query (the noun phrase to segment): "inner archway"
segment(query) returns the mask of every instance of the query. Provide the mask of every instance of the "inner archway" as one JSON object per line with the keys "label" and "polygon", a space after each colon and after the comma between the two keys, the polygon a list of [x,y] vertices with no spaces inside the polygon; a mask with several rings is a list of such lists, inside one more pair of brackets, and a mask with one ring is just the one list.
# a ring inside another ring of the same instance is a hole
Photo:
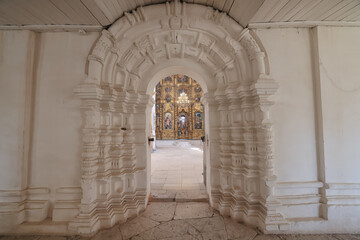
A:
{"label": "inner archway", "polygon": [[[205,135],[204,131],[205,127],[204,127],[200,137],[198,133],[196,136],[197,140],[186,141],[186,143],[182,143],[164,140],[160,140],[156,139],[157,144],[161,146],[158,149],[161,153],[168,152],[167,157],[172,158],[178,153],[185,153],[186,156],[190,155],[196,157],[195,162],[187,161],[191,163],[194,168],[196,164],[197,169],[190,171],[184,171],[178,168],[176,174],[194,174],[191,176],[181,176],[182,179],[174,179],[176,176],[171,176],[172,179],[168,179],[171,186],[165,186],[165,184],[161,184],[164,179],[156,179],[157,184],[153,184],[152,180],[155,176],[151,176],[149,181],[150,183],[151,194],[156,194],[156,197],[151,196],[153,201],[164,201],[175,200],[175,196],[177,196],[179,201],[185,200],[208,201],[208,197],[205,189],[204,176],[206,169],[204,168],[205,156],[203,152],[203,144],[201,141],[201,136]],[[188,76],[191,81],[196,81],[201,89],[201,97],[205,93],[207,93],[208,85],[204,79],[205,78],[211,78],[203,69],[198,70],[192,65],[183,64],[183,66],[181,66],[179,61],[172,59],[170,64],[165,64],[154,70],[156,72],[149,81],[149,87],[146,89],[149,95],[156,93],[157,85],[163,80],[164,80],[171,75],[174,79],[173,85],[177,82],[174,77],[182,73],[181,75]],[[156,110],[149,107],[157,103],[153,94],[153,99],[152,99],[147,112],[151,115],[151,111]],[[178,159],[172,159],[173,164],[177,164],[180,168],[184,165],[186,161],[182,162]],[[147,125],[149,129],[154,130],[155,127],[150,116],[146,119],[150,120]],[[154,156],[160,152],[151,153],[151,162],[153,164]],[[172,103],[178,97],[178,93],[173,92],[175,99],[172,99]],[[154,166],[150,164],[148,167],[153,171],[156,166],[156,162]],[[168,170],[165,165],[161,166],[162,170]],[[196,181],[191,181],[196,177],[202,177]],[[192,146],[185,146],[179,147],[178,144],[182,145],[187,144]],[[170,131],[171,132],[177,129],[175,125]],[[176,145],[169,147],[163,145],[169,145],[167,144]],[[177,92],[179,90],[174,86],[173,86]],[[182,139],[180,138],[176,136],[175,139]],[[197,103],[202,105],[202,101]],[[206,120],[205,112],[203,112],[204,116]],[[152,135],[156,135],[155,130]],[[177,134],[176,130],[173,134]],[[162,139],[170,139],[166,137]],[[185,195],[186,199],[182,199]],[[163,87],[168,87],[168,84]],[[200,164],[201,169],[198,168]],[[185,111],[188,112],[189,108]],[[176,122],[172,124],[177,124]],[[186,184],[181,183],[186,182]]]}
{"label": "inner archway", "polygon": [[101,228],[106,228],[137,214],[146,207],[150,190],[150,151],[148,142],[151,131],[149,118],[152,105],[152,92],[158,80],[171,74],[182,73],[192,75],[202,85],[204,93],[203,102],[205,109],[205,138],[204,151],[206,167],[207,190],[211,206],[219,210],[221,214],[255,225],[264,231],[278,229],[280,224],[284,224],[283,217],[275,211],[278,203],[274,197],[273,190],[276,178],[273,172],[272,155],[271,123],[269,117],[269,109],[272,104],[267,98],[277,90],[277,85],[270,77],[265,53],[253,32],[242,27],[226,15],[204,6],[176,2],[149,6],[126,14],[112,25],[109,29],[103,31],[89,58],[88,75],[84,82],[75,91],[83,100],[83,112],[84,124],[83,131],[82,188],[83,194],[79,214],[69,227],[80,233],[89,234]]}
{"label": "inner archway", "polygon": [[176,74],[165,77],[157,83],[153,93],[154,104],[152,110],[150,121],[152,121],[151,131],[154,141],[151,145],[153,149],[151,155],[151,192],[150,197],[151,201],[174,201],[178,202],[187,201],[203,201],[207,202],[208,198],[205,189],[203,148],[204,128],[204,108],[201,102],[203,91],[201,85],[193,78],[185,74]]}

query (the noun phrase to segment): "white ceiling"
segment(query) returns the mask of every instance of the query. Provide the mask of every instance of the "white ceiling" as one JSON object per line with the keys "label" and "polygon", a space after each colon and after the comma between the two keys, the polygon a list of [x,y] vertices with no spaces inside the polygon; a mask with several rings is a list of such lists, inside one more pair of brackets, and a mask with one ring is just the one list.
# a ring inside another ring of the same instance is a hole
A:
{"label": "white ceiling", "polygon": [[[0,0],[0,28],[14,28],[25,25],[34,26],[45,29],[50,26],[54,27],[58,26],[79,27],[82,25],[99,29],[112,23],[126,12],[141,6],[166,2],[165,0]],[[287,24],[298,25],[305,24],[311,25],[330,24],[351,24],[360,25],[360,0],[184,0],[184,2],[202,4],[228,13],[233,18],[243,26],[265,26],[273,24]]]}

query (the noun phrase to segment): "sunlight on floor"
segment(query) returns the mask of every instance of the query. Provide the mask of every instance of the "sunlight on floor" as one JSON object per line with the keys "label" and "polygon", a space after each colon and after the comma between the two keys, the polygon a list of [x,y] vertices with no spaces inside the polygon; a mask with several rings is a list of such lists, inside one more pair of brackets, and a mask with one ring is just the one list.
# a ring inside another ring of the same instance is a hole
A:
{"label": "sunlight on floor", "polygon": [[202,149],[198,148],[192,148],[190,149],[198,151],[203,152]]}
{"label": "sunlight on floor", "polygon": [[151,190],[201,190],[205,189],[202,172],[203,172],[203,154],[201,148],[191,147],[192,146],[186,147],[162,146],[157,149],[151,156]]}

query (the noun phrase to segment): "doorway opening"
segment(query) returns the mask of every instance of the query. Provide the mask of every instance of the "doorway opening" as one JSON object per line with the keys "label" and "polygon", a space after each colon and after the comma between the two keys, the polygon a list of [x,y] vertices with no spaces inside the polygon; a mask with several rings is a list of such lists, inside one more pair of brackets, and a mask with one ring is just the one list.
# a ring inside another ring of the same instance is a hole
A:
{"label": "doorway opening", "polygon": [[154,87],[153,98],[154,104],[152,108],[152,134],[155,140],[152,144],[151,163],[151,197],[153,201],[163,201],[167,200],[172,201],[207,201],[208,199],[205,188],[205,175],[202,139],[204,135],[204,107],[201,101],[203,91],[199,83],[194,79],[186,75],[180,74],[165,77]]}

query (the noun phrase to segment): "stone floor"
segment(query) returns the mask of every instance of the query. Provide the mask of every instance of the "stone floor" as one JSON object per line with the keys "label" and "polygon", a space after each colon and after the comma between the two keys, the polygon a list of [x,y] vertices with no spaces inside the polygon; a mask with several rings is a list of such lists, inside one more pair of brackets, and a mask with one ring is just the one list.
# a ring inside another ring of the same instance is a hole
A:
{"label": "stone floor", "polygon": [[360,240],[360,235],[333,234],[331,235],[263,235],[256,230],[235,222],[229,218],[220,216],[217,212],[212,210],[208,203],[198,202],[151,202],[146,210],[139,216],[123,224],[116,224],[113,228],[101,231],[92,238],[87,238],[76,236],[0,236],[0,240],[13,240],[17,239],[32,240],[123,240],[127,239],[138,240],[152,240],[163,239],[186,240],[191,239],[208,240],[227,239],[250,240],[301,240],[305,239],[314,240]]}
{"label": "stone floor", "polygon": [[0,236],[0,240],[13,240],[17,239],[32,240],[122,240],[130,239],[135,240],[155,240],[162,239],[187,240],[193,239],[208,240],[227,239],[250,240],[301,240],[305,239],[314,240],[360,240],[360,235],[264,235],[255,229],[246,226],[231,220],[230,218],[221,216],[210,207],[202,178],[202,151],[198,148],[185,145],[181,147],[162,147],[152,154],[152,167],[151,186],[152,198],[146,210],[137,217],[125,223],[116,225],[110,229],[102,230],[91,238],[76,236]]}
{"label": "stone floor", "polygon": [[203,181],[203,154],[201,149],[193,146],[185,141],[180,141],[174,146],[166,146],[158,147],[156,151],[151,154],[151,188],[152,192],[159,192],[183,190],[204,190],[205,188]]}

